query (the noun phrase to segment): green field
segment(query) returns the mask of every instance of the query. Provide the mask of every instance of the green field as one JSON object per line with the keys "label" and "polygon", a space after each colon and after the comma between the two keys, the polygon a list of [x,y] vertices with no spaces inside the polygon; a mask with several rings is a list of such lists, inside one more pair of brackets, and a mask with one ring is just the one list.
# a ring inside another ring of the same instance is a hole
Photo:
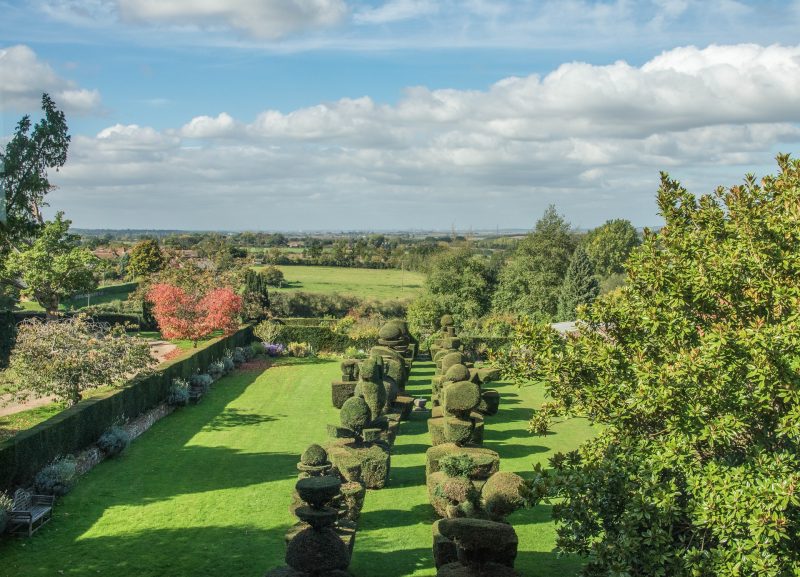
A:
{"label": "green field", "polygon": [[[325,441],[327,423],[338,422],[337,411],[331,406],[329,382],[340,373],[337,361],[297,360],[262,372],[240,372],[219,381],[199,405],[183,409],[153,426],[120,459],[104,462],[84,477],[71,494],[58,502],[53,521],[32,539],[7,540],[0,545],[0,574],[31,577],[109,575],[117,577],[198,576],[254,577],[284,563],[284,532],[294,520],[288,511],[299,455],[310,443]],[[360,577],[434,576],[430,524],[435,518],[425,490],[425,452],[430,442],[423,417],[402,424],[392,458],[391,481],[386,489],[368,492],[350,570]],[[500,385],[503,403],[500,413],[487,422],[486,446],[497,450],[503,457],[501,469],[529,474],[533,463],[543,461],[555,450],[569,450],[592,433],[582,419],[558,424],[553,435],[538,439],[525,431],[530,408],[541,401],[540,391]],[[579,565],[575,558],[559,558],[553,551],[554,529],[547,506],[515,513],[510,519],[521,539],[517,567],[526,576],[574,575]],[[430,394],[431,363],[416,364],[409,388],[413,394]]]}
{"label": "green field", "polygon": [[417,295],[421,290],[426,276],[421,273],[391,269],[372,269],[314,266],[277,266],[283,273],[288,286],[281,288],[270,289],[278,292],[296,290],[319,293],[348,295],[368,299],[383,300],[409,298]]}

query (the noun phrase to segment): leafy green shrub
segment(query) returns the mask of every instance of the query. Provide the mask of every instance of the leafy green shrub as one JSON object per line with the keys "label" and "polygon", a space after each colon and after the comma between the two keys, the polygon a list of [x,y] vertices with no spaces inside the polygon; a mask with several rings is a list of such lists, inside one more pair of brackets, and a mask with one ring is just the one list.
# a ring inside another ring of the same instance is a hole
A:
{"label": "leafy green shrub", "polygon": [[364,399],[360,397],[351,397],[343,403],[340,413],[340,421],[343,426],[359,434],[368,425],[371,420],[371,415],[369,407]]}
{"label": "leafy green shrub", "polygon": [[246,347],[242,347],[242,353],[245,359],[245,361],[249,361],[253,359],[254,358],[256,354],[250,346],[244,346]]}
{"label": "leafy green shrub", "polygon": [[172,380],[172,384],[170,387],[166,401],[169,404],[173,406],[184,406],[188,404],[189,398],[189,383],[183,379],[177,378]]}
{"label": "leafy green shrub", "polygon": [[118,455],[127,448],[131,441],[129,433],[123,428],[119,426],[112,426],[101,436],[97,443],[98,447],[105,453],[107,457],[113,457]]}
{"label": "leafy green shrub", "polygon": [[282,329],[282,325],[273,321],[267,320],[261,322],[253,328],[253,334],[265,343],[274,343],[278,338]]}
{"label": "leafy green shrub", "polygon": [[469,477],[475,465],[475,461],[467,454],[462,453],[453,455],[446,455],[439,460],[439,469],[445,473],[449,477]]}
{"label": "leafy green shrub", "polygon": [[349,346],[344,352],[344,357],[350,359],[359,359],[359,360],[367,358],[369,356],[365,350],[356,348],[355,346]]}
{"label": "leafy green shrub", "polygon": [[70,492],[74,485],[77,475],[77,464],[73,456],[68,456],[59,458],[39,471],[36,475],[34,481],[34,486],[37,493],[50,495],[63,496]]}
{"label": "leafy green shrub", "polygon": [[290,356],[299,357],[304,357],[313,355],[313,348],[308,343],[302,342],[290,342],[287,346],[287,351]]}
{"label": "leafy green shrub", "polygon": [[257,341],[253,341],[255,342],[250,343],[249,347],[251,356],[249,357],[252,359],[264,354],[264,348],[263,343]]}
{"label": "leafy green shrub", "polygon": [[235,364],[233,360],[231,350],[226,350],[225,354],[221,360],[223,364],[226,375],[231,372],[235,369]]}

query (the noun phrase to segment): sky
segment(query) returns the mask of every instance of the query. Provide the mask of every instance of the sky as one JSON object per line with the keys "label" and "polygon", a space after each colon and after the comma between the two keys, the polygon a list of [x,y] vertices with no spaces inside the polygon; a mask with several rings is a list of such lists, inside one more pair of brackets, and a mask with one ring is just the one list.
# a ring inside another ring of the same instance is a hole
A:
{"label": "sky", "polygon": [[800,0],[605,0],[512,1],[502,0],[0,0],[0,144],[6,144],[23,113],[37,117],[42,92],[48,92],[65,112],[72,136],[67,165],[51,175],[50,214],[62,209],[75,227],[212,230],[487,230],[531,227],[551,203],[577,228],[591,228],[613,218],[627,218],[637,226],[656,226],[661,222],[655,200],[661,170],[697,194],[740,183],[746,174],[774,174],[777,152],[798,153],[800,138]]}

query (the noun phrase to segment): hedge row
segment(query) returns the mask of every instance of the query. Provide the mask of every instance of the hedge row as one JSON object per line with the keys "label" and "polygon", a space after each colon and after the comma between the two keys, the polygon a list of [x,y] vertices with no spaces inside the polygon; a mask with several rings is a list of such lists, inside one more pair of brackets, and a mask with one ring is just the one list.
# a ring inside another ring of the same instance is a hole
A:
{"label": "hedge row", "polygon": [[30,483],[36,472],[59,456],[74,453],[95,442],[108,427],[124,418],[133,418],[164,401],[174,378],[187,378],[199,371],[205,371],[211,362],[222,357],[226,349],[245,345],[252,340],[252,327],[248,326],[230,336],[214,341],[185,358],[163,364],[149,376],[137,377],[124,386],[101,395],[84,401],[31,428],[5,441],[0,444],[0,489],[12,490],[17,486],[24,486]]}
{"label": "hedge row", "polygon": [[367,350],[376,344],[376,339],[370,338],[354,339],[346,335],[337,333],[325,326],[315,326],[285,325],[282,329],[278,338],[278,342],[285,344],[292,342],[302,342],[309,343],[315,351],[332,352],[343,352],[349,347]]}
{"label": "hedge row", "polygon": [[[136,314],[117,313],[109,312],[91,313],[90,316],[96,321],[111,324],[134,325],[139,328],[141,322],[141,316]],[[15,311],[13,314],[17,323],[30,318],[37,318],[44,321],[47,317],[45,312],[39,311]],[[72,316],[82,311],[69,311],[61,313],[65,316]]]}
{"label": "hedge row", "polygon": [[282,325],[303,326],[328,326],[334,323],[335,320],[310,317],[281,317],[274,320]]}

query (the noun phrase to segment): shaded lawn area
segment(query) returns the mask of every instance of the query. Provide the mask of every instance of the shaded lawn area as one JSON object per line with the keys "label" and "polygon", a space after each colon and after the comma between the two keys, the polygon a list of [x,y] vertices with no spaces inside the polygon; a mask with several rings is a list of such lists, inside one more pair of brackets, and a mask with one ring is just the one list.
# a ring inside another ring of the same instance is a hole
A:
{"label": "shaded lawn area", "polygon": [[[0,545],[0,575],[101,575],[153,577],[161,575],[255,577],[284,562],[284,532],[296,520],[288,513],[299,454],[311,443],[326,440],[326,423],[338,423],[338,412],[331,406],[329,382],[339,376],[338,361],[288,359],[286,363],[259,373],[237,373],[218,382],[199,405],[188,407],[154,425],[120,459],[104,462],[82,479],[73,492],[58,503],[53,521],[30,540],[9,540]],[[402,424],[393,455],[391,481],[386,489],[368,492],[350,570],[359,577],[434,576],[430,526],[436,517],[428,503],[424,480],[425,451],[430,444],[424,417]],[[525,430],[530,405],[542,401],[537,390],[500,386],[503,397],[501,413],[488,422],[486,445],[503,454],[501,469],[529,473],[534,461],[547,459],[553,449],[570,449],[591,433],[585,422],[576,419],[557,426],[556,434],[543,438],[531,436]],[[511,520],[521,538],[517,568],[526,576],[573,575],[579,566],[576,559],[558,558],[552,551],[555,538],[548,507],[516,513]],[[410,388],[415,394],[428,394],[432,364],[417,363]]]}
{"label": "shaded lawn area", "polygon": [[[277,266],[284,274],[287,285],[282,288],[270,287],[270,291],[282,292],[291,291],[300,291],[316,293],[349,295],[369,299],[380,300],[409,298],[418,294],[421,290],[426,276],[422,273],[389,269],[370,269],[298,265],[296,266]],[[261,270],[266,267],[256,267]]]}

